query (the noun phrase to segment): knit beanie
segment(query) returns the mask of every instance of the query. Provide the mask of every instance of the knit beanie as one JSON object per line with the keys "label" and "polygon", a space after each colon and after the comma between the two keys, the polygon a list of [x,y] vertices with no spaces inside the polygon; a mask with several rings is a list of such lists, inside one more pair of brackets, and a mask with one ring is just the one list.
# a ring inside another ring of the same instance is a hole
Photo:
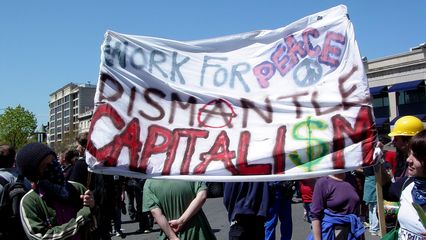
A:
{"label": "knit beanie", "polygon": [[50,154],[57,155],[47,145],[39,143],[30,143],[21,148],[17,154],[16,159],[16,164],[20,174],[24,175],[27,179],[33,182],[37,181],[38,173],[38,168],[41,162],[44,158]]}

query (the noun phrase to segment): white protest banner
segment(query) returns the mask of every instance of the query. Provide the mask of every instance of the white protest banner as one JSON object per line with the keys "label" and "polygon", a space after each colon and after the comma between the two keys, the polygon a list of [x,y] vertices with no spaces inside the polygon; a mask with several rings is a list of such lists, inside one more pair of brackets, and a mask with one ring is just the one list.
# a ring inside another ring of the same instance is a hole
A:
{"label": "white protest banner", "polygon": [[87,148],[87,162],[91,171],[142,178],[153,177],[213,181],[263,181],[307,178],[347,171],[373,164],[373,156],[376,133],[367,80],[350,20],[345,6],[341,5],[307,17],[279,29],[250,32],[206,40],[185,42],[150,37],[126,35],[108,31],[102,46],[100,73],[95,100],[96,106],[91,123]]}

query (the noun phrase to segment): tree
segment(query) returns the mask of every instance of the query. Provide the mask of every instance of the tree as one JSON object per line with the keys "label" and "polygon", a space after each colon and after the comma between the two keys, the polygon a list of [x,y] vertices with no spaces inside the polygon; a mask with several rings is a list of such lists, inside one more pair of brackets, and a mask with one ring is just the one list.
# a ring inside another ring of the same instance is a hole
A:
{"label": "tree", "polygon": [[5,109],[3,114],[0,114],[0,138],[1,140],[17,149],[27,143],[34,132],[37,126],[37,121],[34,114],[23,107],[19,105],[16,108],[8,107]]}
{"label": "tree", "polygon": [[75,148],[76,140],[78,133],[74,131],[70,131],[68,132],[63,134],[62,139],[62,141],[58,142],[57,142],[51,146],[55,151],[56,152],[58,153]]}

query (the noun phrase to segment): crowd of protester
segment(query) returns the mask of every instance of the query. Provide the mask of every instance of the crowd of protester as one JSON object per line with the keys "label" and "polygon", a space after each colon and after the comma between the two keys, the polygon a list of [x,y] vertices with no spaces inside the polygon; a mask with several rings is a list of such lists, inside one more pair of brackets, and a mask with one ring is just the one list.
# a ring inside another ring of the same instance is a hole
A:
{"label": "crowd of protester", "polygon": [[[154,223],[161,229],[159,239],[217,239],[202,208],[207,198],[207,186],[205,182],[195,182],[130,178],[117,176],[88,173],[85,157],[85,147],[87,143],[87,134],[81,134],[76,140],[76,147],[57,154],[46,145],[39,143],[31,143],[24,146],[15,155],[15,150],[7,144],[0,145],[0,197],[5,187],[5,183],[23,180],[28,192],[23,196],[20,205],[20,231],[19,239],[75,239],[109,239],[113,236],[127,237],[121,228],[121,214],[128,214],[131,220],[137,222],[139,227],[138,233],[142,234],[152,232]],[[395,216],[395,222],[387,224],[389,233],[393,230],[399,239],[426,239],[426,218],[424,212],[426,208],[426,131],[421,121],[413,116],[406,116],[399,119],[389,135],[396,151],[385,151],[384,162],[378,160],[376,165],[350,172],[339,173],[314,179],[305,179],[297,181],[263,182],[225,182],[223,188],[223,203],[228,213],[229,229],[229,239],[275,239],[276,234],[285,240],[294,238],[293,233],[291,205],[296,193],[301,199],[304,210],[303,219],[311,225],[311,233],[305,238],[314,240],[325,239],[364,239],[364,232],[368,229],[372,235],[380,235],[376,193],[376,181],[383,183],[383,199],[390,201],[399,202],[399,211]],[[14,235],[1,228],[0,239],[7,239]],[[376,179],[376,172],[381,172],[383,179]],[[280,223],[280,231],[274,232],[279,219]],[[378,142],[378,148],[384,147]]]}

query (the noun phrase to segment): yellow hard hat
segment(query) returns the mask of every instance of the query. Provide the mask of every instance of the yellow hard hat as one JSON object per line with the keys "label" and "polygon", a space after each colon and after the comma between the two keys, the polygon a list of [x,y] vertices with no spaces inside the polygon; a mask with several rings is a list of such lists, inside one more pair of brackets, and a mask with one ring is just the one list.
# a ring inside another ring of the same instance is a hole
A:
{"label": "yellow hard hat", "polygon": [[412,116],[403,116],[396,121],[394,127],[390,133],[387,135],[391,137],[396,136],[413,136],[424,129],[424,126],[421,120],[416,117]]}

